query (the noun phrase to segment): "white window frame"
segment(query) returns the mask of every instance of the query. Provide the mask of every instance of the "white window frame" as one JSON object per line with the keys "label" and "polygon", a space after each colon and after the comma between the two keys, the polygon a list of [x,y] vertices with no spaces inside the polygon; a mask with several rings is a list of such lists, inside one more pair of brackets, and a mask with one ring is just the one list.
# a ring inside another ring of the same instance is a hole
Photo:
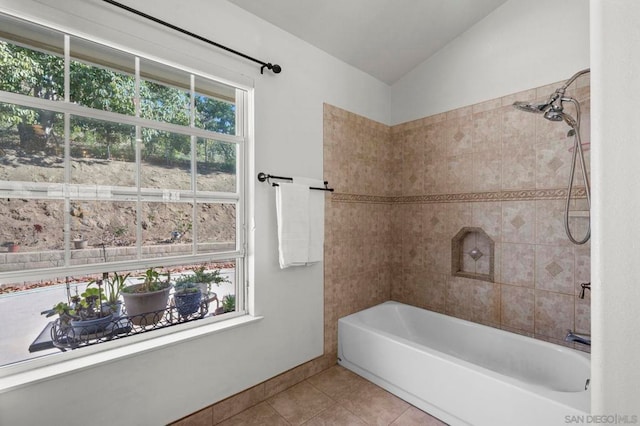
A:
{"label": "white window frame", "polygon": [[[186,255],[162,258],[162,266],[236,259],[236,312],[217,317],[213,316],[144,333],[89,346],[76,350],[50,355],[0,367],[0,392],[25,384],[94,364],[128,356],[251,323],[261,318],[249,315],[248,291],[249,247],[251,240],[247,224],[252,213],[250,176],[253,170],[253,86],[221,78],[150,55],[142,54],[100,41],[48,26],[38,22],[15,17],[15,19],[64,33],[65,43],[65,101],[48,100],[9,92],[0,91],[0,101],[26,107],[47,110],[65,114],[65,170],[69,170],[70,154],[69,117],[78,116],[121,123],[136,126],[137,140],[141,128],[151,128],[191,136],[193,162],[196,140],[200,137],[212,140],[234,143],[237,147],[236,193],[214,192],[208,202],[233,202],[236,206],[236,249],[232,251]],[[190,127],[159,122],[143,118],[93,109],[74,104],[69,101],[69,82],[70,40],[72,36],[122,51],[136,57],[136,85],[140,78],[139,59],[149,60],[191,75],[191,94],[194,94],[194,76],[236,87],[236,135],[223,134],[193,127],[193,112]],[[25,274],[25,270],[0,272],[0,283],[36,280],[68,275],[94,274],[105,270],[116,271],[131,269],[144,269],[158,265],[158,259],[145,259],[139,256],[137,260],[37,269]],[[61,198],[48,197],[42,194],[58,193],[65,195],[72,191],[82,193],[83,185],[69,183],[51,184],[0,181],[0,197],[14,197],[29,198],[44,200]],[[158,201],[176,191],[150,190],[144,194]],[[65,223],[65,257],[68,257],[70,232]],[[111,195],[121,196],[123,200],[134,195],[125,190],[120,194],[116,188]],[[87,200],[100,201],[98,190],[94,192]],[[184,192],[196,192],[192,174],[192,189]],[[103,198],[112,202],[119,199]],[[137,141],[137,151],[141,144]],[[137,169],[140,174],[140,162]]]}

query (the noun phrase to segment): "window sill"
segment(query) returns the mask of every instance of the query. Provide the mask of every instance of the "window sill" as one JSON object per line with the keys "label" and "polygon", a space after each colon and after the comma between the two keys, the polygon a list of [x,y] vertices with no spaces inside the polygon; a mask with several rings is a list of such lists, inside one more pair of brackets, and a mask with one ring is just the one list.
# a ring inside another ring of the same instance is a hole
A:
{"label": "window sill", "polygon": [[[43,381],[49,380],[59,376],[79,371],[99,365],[108,363],[184,342],[239,327],[245,326],[259,321],[263,318],[249,315],[243,315],[223,321],[219,321],[166,334],[107,349],[99,349],[92,353],[77,356],[58,362],[47,362],[47,357],[7,367],[7,375],[0,378],[0,394]],[[44,361],[45,365],[33,367],[40,362]],[[74,354],[73,350],[67,354]],[[10,370],[19,370],[14,373]]]}

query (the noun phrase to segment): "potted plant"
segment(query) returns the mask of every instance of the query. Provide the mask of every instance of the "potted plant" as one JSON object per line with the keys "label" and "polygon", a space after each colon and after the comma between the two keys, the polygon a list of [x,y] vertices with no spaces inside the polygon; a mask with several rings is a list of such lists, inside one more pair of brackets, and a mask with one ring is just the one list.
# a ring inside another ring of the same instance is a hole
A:
{"label": "potted plant", "polygon": [[83,237],[84,236],[77,234],[73,240],[73,244],[75,249],[83,249],[87,247],[88,243],[86,239]]}
{"label": "potted plant", "polygon": [[202,294],[200,286],[195,282],[193,280],[193,276],[183,276],[176,280],[174,287],[175,291],[173,297],[175,305],[179,315],[184,318],[191,314],[197,312],[201,304]]}
{"label": "potted plant", "polygon": [[104,294],[99,282],[97,288],[87,286],[87,287],[80,297],[76,296],[72,297],[72,301],[74,304],[75,315],[71,315],[70,325],[76,337],[96,333],[103,331],[113,318],[112,312],[102,310],[102,301],[104,298]]}
{"label": "potted plant", "polygon": [[58,314],[60,318],[60,327],[67,335],[67,337],[75,338],[97,333],[104,331],[113,318],[113,313],[103,311],[101,304],[104,294],[100,283],[96,281],[98,288],[90,287],[91,282],[80,296],[76,295],[71,297],[70,304],[64,302],[60,302],[53,306],[52,310],[45,311],[47,317]]}
{"label": "potted plant", "polygon": [[104,304],[116,317],[120,317],[122,313],[122,307],[123,303],[120,299],[120,296],[125,286],[126,281],[130,274],[122,275],[114,272],[112,277],[105,273],[103,280],[106,286],[106,300]]}
{"label": "potted plant", "polygon": [[59,317],[59,326],[61,330],[65,331],[70,328],[70,322],[72,318],[72,314],[75,314],[75,312],[68,303],[64,302],[60,302],[54,305],[52,309],[41,312],[41,314],[46,314],[46,317],[50,317],[57,314]]}
{"label": "potted plant", "polygon": [[20,248],[20,244],[12,241],[4,244],[7,248],[7,251],[10,252],[18,252]]}
{"label": "potted plant", "polygon": [[223,313],[234,312],[235,310],[235,299],[236,301],[235,295],[231,294],[230,294],[223,296],[222,305]]}
{"label": "potted plant", "polygon": [[169,293],[171,289],[170,274],[167,274],[167,279],[163,281],[160,274],[153,268],[149,268],[145,273],[142,283],[132,285],[123,287],[121,291],[127,313],[132,323],[136,325],[153,325],[159,322],[163,315],[166,308],[169,297]]}
{"label": "potted plant", "polygon": [[224,282],[229,282],[226,277],[221,276],[219,268],[212,271],[206,271],[205,266],[201,266],[193,269],[193,274],[194,275],[190,276],[193,282],[198,284],[203,295],[208,295],[211,291],[211,285],[215,283],[218,287]]}

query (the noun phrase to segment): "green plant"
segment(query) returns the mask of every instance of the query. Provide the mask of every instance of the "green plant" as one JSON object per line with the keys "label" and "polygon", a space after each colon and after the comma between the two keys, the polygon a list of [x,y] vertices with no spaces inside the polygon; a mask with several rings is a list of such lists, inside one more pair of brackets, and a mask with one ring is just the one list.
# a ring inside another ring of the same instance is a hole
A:
{"label": "green plant", "polygon": [[167,279],[163,281],[161,277],[161,274],[153,268],[146,269],[143,282],[139,285],[135,285],[131,286],[123,287],[121,291],[125,293],[145,293],[152,292],[168,288],[171,284],[170,279],[170,273],[166,273]]}
{"label": "green plant", "polygon": [[105,298],[103,290],[100,282],[95,282],[98,286],[97,288],[89,287],[92,284],[90,283],[82,294],[80,298],[72,297],[72,302],[75,298],[75,316],[79,317],[82,320],[98,318],[103,317],[103,312],[101,306],[101,301]]}
{"label": "green plant", "polygon": [[224,310],[225,313],[230,312],[234,312],[235,310],[235,303],[236,299],[235,295],[231,294],[229,294],[224,296],[222,302],[222,306]]}
{"label": "green plant", "polygon": [[220,274],[220,270],[216,269],[212,271],[207,271],[204,265],[199,266],[199,267],[192,269],[193,273],[192,275],[184,275],[180,277],[176,280],[176,287],[183,283],[197,283],[206,284],[207,292],[211,292],[211,285],[215,283],[218,287],[224,282],[229,282],[229,280],[225,277]]}
{"label": "green plant", "polygon": [[65,302],[60,302],[54,305],[52,309],[42,312],[42,314],[46,314],[46,318],[52,316],[56,314],[61,317],[65,315],[75,315],[75,310],[73,310],[69,304]]}
{"label": "green plant", "polygon": [[130,273],[125,275],[121,275],[114,271],[112,278],[106,275],[104,280],[103,280],[106,285],[107,292],[106,299],[107,303],[114,304],[118,302],[121,293],[125,286],[125,282],[130,275]]}
{"label": "green plant", "polygon": [[192,277],[188,276],[184,276],[177,279],[174,286],[176,294],[196,293],[201,290],[196,281],[194,281]]}
{"label": "green plant", "polygon": [[[60,302],[53,306],[52,309],[42,312],[48,317],[57,314],[64,323],[70,320],[86,320],[100,318],[109,314],[109,312],[102,312],[101,303],[105,296],[100,281],[89,282],[83,293],[79,297],[77,294],[71,297],[70,303]],[[89,287],[95,283],[98,287]]]}

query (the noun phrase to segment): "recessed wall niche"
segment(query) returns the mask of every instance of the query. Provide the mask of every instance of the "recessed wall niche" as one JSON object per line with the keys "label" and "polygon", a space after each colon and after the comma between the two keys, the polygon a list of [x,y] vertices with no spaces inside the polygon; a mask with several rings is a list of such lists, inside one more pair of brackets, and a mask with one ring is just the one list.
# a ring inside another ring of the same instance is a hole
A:
{"label": "recessed wall niche", "polygon": [[495,243],[481,228],[475,227],[463,227],[453,238],[451,243],[452,251],[452,275],[493,282],[494,280],[494,257]]}

